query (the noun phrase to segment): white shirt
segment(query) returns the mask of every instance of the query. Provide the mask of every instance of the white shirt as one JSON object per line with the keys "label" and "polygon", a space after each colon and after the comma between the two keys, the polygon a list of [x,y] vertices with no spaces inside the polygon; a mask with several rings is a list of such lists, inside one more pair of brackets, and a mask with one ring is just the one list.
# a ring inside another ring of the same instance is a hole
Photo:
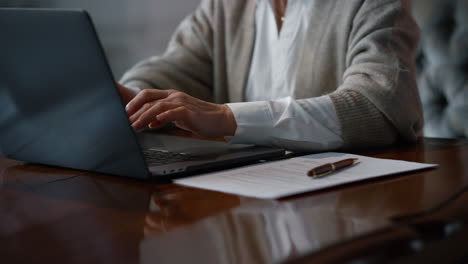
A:
{"label": "white shirt", "polygon": [[313,48],[313,43],[305,43],[304,37],[311,26],[309,22],[311,11],[314,7],[314,1],[308,0],[289,0],[281,31],[279,34],[273,10],[272,0],[257,0],[256,21],[256,37],[251,66],[245,93],[247,103],[227,104],[233,112],[237,123],[237,130],[230,143],[252,143],[262,145],[274,145],[289,149],[304,149],[318,151],[334,149],[344,146],[337,115],[332,102],[329,96],[297,100],[289,97],[296,84],[297,74],[297,69],[301,52],[307,52]]}

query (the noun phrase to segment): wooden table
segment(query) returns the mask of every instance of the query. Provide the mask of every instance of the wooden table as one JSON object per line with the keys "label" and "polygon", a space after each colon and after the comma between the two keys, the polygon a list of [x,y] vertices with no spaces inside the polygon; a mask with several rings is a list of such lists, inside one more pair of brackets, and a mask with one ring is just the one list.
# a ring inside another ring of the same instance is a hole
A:
{"label": "wooden table", "polygon": [[[428,210],[441,204],[468,185],[468,142],[459,140],[425,139],[416,144],[376,150],[356,151],[356,153],[377,157],[440,164],[440,168],[344,186],[281,200],[259,200],[215,192],[183,187],[171,184],[154,184],[133,180],[23,163],[0,158],[0,263],[273,263],[290,262],[309,263],[314,259],[321,259],[324,263],[339,252],[346,255],[346,250],[355,253],[362,249],[352,249],[353,242],[382,236],[383,241],[392,241],[384,234],[405,225],[395,224],[405,216]],[[463,211],[463,206],[468,207],[468,203],[458,203],[457,207],[451,210],[451,215]],[[411,246],[418,249],[418,243]]]}

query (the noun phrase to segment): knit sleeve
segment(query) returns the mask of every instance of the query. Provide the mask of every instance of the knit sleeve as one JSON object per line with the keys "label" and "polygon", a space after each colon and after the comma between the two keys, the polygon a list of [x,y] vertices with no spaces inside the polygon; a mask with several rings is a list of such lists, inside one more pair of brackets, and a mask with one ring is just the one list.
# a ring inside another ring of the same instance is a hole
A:
{"label": "knit sleeve", "polygon": [[190,15],[182,21],[173,35],[166,51],[163,55],[152,57],[141,62],[126,72],[120,81],[123,85],[143,89],[155,88],[160,89],[176,89],[187,93],[203,100],[212,101],[213,71],[213,13],[215,1],[211,0],[203,0],[197,9]]}
{"label": "knit sleeve", "polygon": [[410,141],[416,140],[420,134],[422,126],[422,110],[415,79],[414,55],[419,37],[419,31],[410,13],[410,1],[404,0],[394,0],[382,1],[364,0],[355,16],[349,36],[346,63],[346,70],[343,77],[343,84],[331,95],[340,121],[346,146],[350,147],[371,145],[376,146],[388,145],[399,139]]}

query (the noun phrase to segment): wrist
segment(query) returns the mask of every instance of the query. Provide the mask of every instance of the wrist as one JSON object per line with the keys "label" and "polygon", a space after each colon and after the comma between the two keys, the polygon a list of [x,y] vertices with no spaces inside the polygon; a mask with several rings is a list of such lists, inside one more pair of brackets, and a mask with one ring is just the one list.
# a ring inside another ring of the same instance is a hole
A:
{"label": "wrist", "polygon": [[226,128],[224,134],[224,136],[228,136],[229,137],[234,136],[237,129],[237,123],[234,114],[228,105],[224,104],[226,105],[223,105],[224,110],[224,114],[226,122]]}

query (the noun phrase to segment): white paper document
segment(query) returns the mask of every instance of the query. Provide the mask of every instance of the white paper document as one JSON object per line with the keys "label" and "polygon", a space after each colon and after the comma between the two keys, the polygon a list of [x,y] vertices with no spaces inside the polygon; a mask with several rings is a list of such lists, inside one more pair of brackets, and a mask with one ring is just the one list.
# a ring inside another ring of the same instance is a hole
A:
{"label": "white paper document", "polygon": [[[186,186],[223,192],[239,195],[267,199],[276,199],[288,196],[322,189],[358,181],[412,171],[430,168],[438,166],[434,164],[427,164],[385,159],[380,159],[350,154],[329,152],[294,158],[278,161],[254,165],[176,180],[175,183]],[[314,179],[307,176],[307,172],[311,169],[327,163],[335,162],[351,158],[358,158],[360,162],[354,166],[337,171],[328,176],[318,179]]]}

